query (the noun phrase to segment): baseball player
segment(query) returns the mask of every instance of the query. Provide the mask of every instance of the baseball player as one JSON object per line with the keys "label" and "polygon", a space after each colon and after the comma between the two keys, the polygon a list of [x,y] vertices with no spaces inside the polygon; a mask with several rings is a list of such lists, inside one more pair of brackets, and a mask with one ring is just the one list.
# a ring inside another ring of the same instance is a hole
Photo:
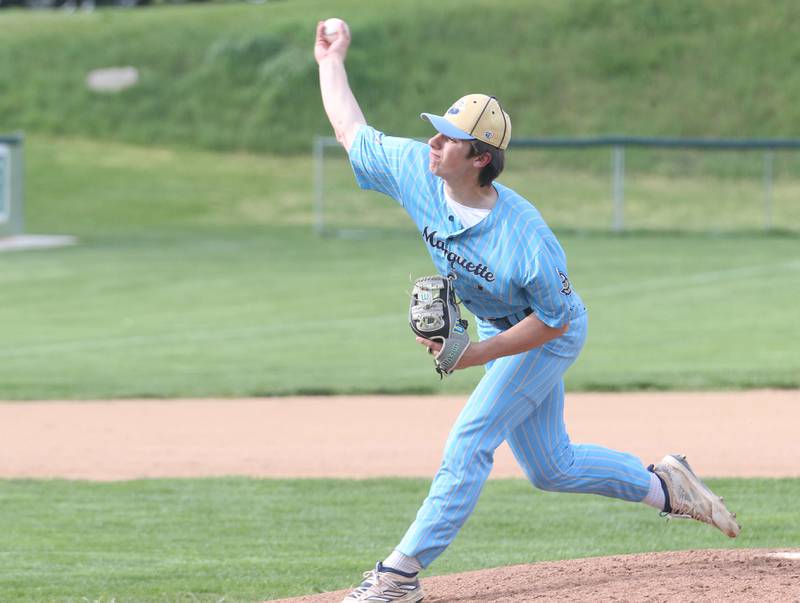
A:
{"label": "baseball player", "polygon": [[[318,23],[314,52],[318,64],[323,105],[338,139],[348,153],[358,186],[387,194],[400,203],[414,221],[440,275],[449,276],[462,303],[476,316],[479,340],[467,346],[454,369],[485,365],[485,374],[463,408],[448,437],[441,466],[411,527],[390,555],[365,574],[363,582],[343,601],[417,602],[424,597],[417,573],[431,564],[452,541],[473,510],[492,467],[494,450],[505,440],[533,486],[549,491],[591,493],[649,505],[668,515],[693,518],[714,526],[734,538],[741,529],[720,498],[696,477],[683,456],[667,455],[657,464],[646,467],[635,456],[594,445],[572,444],[563,421],[564,393],[563,374],[577,358],[586,339],[587,315],[583,302],[570,281],[564,251],[534,205],[494,179],[503,171],[504,154],[511,136],[511,119],[495,97],[471,93],[457,100],[443,115],[423,113],[436,132],[426,143],[388,136],[369,126],[349,86],[344,63],[350,40],[349,30],[343,26],[335,40],[327,42]],[[437,355],[442,343],[417,336],[417,341]]]}

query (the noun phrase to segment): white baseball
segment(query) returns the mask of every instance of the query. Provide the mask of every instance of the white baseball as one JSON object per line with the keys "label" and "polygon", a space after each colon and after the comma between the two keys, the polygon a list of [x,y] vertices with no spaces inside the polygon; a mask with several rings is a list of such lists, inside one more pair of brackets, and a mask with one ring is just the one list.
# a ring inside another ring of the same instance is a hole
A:
{"label": "white baseball", "polygon": [[333,43],[339,35],[340,30],[346,32],[348,31],[346,23],[341,18],[329,18],[324,23],[323,38],[329,43]]}

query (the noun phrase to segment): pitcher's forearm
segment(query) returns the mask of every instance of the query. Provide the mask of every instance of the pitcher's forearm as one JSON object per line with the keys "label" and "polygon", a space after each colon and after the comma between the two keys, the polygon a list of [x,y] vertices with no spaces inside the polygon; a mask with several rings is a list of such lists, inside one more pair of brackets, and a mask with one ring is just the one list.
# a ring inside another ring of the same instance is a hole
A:
{"label": "pitcher's forearm", "polygon": [[568,324],[558,328],[553,328],[546,325],[533,314],[509,329],[493,337],[474,344],[476,348],[476,364],[483,364],[501,357],[523,353],[540,346],[566,333],[568,329]]}
{"label": "pitcher's forearm", "polygon": [[324,108],[330,122],[334,129],[337,140],[349,151],[358,129],[367,122],[350,88],[343,60],[335,54],[320,61],[319,68],[320,86]]}

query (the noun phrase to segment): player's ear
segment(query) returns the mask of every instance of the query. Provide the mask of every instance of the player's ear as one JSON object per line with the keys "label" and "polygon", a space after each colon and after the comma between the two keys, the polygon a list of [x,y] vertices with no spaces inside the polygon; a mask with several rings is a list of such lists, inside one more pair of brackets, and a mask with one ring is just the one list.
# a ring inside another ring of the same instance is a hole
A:
{"label": "player's ear", "polygon": [[479,155],[473,156],[473,164],[475,167],[482,168],[489,164],[492,160],[492,156],[488,151]]}

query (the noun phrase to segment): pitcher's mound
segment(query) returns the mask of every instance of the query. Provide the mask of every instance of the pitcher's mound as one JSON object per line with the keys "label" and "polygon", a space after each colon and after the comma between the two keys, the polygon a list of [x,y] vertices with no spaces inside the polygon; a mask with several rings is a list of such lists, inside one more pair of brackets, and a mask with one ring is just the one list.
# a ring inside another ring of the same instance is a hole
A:
{"label": "pitcher's mound", "polygon": [[[452,575],[424,578],[425,603],[464,602],[587,601],[657,601],[664,602],[709,601],[800,601],[800,550],[773,550],[738,549],[670,552],[581,559],[512,566]],[[341,591],[281,600],[294,603],[338,603],[348,591]]]}

